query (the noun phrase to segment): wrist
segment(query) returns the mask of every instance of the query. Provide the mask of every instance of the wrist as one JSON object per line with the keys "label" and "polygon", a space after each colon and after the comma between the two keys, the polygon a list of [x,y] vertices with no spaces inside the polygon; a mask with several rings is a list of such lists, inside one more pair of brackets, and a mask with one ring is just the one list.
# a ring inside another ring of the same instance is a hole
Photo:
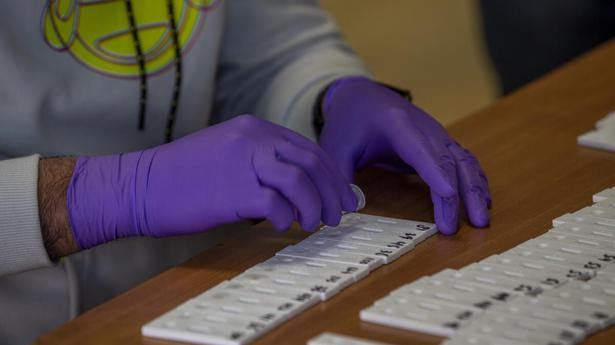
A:
{"label": "wrist", "polygon": [[67,158],[46,158],[39,161],[39,171],[37,191],[38,197],[39,214],[41,230],[45,248],[51,260],[56,260],[79,250],[74,237],[72,230],[69,225],[66,199],[68,186],[75,163],[75,158],[65,157]]}
{"label": "wrist", "polygon": [[327,106],[330,102],[331,96],[340,85],[346,83],[350,81],[359,80],[369,80],[368,78],[361,76],[350,76],[337,79],[325,86],[319,93],[316,98],[313,109],[313,125],[316,132],[319,136],[321,134],[325,123],[325,114]]}
{"label": "wrist", "polygon": [[326,91],[322,100],[322,104],[323,116],[327,116],[326,115],[333,101],[336,92],[345,87],[352,84],[365,84],[363,83],[372,84],[377,84],[377,83],[365,77],[361,76],[349,76],[338,79],[333,82],[327,87]]}
{"label": "wrist", "polygon": [[326,116],[330,111],[330,106],[333,102],[332,100],[336,91],[350,84],[359,83],[368,84],[368,85],[390,90],[409,102],[412,102],[412,96],[410,91],[402,88],[379,82],[374,81],[364,76],[348,76],[333,81],[322,89],[316,98],[313,109],[313,125],[317,133],[320,134],[324,126]]}
{"label": "wrist", "polygon": [[338,90],[353,84],[365,85],[370,88],[379,89],[385,89],[393,92],[411,103],[412,100],[411,91],[384,83],[375,81],[362,76],[351,76],[338,79],[332,83],[327,87],[322,100],[322,109],[324,114],[326,115],[328,109],[336,92]]}
{"label": "wrist", "polygon": [[73,174],[69,184],[67,201],[70,225],[73,229],[76,241],[81,249],[85,249],[120,238],[141,235],[147,233],[143,200],[142,196],[146,195],[148,170],[155,151],[147,150],[115,155],[99,156],[82,156],[77,160]]}

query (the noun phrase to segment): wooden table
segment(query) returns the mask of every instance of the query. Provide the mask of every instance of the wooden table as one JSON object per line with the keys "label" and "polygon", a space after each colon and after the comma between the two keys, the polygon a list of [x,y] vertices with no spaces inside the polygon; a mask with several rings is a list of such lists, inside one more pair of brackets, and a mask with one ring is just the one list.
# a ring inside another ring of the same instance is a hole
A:
{"label": "wooden table", "polygon": [[[615,154],[579,147],[576,143],[576,136],[591,129],[596,121],[610,111],[615,110],[615,41],[612,41],[449,128],[454,137],[478,156],[490,179],[493,202],[491,226],[486,229],[472,229],[465,221],[457,235],[432,237],[395,262],[377,269],[366,278],[351,286],[329,301],[318,304],[257,340],[253,344],[302,344],[325,330],[398,344],[437,344],[442,338],[365,323],[359,320],[359,311],[399,286],[447,268],[459,268],[510,248],[547,231],[553,218],[590,204],[593,193],[615,185]],[[276,233],[266,222],[241,231],[228,240],[176,267],[169,270],[39,338],[38,343],[87,344],[167,344],[167,342],[142,337],[139,330],[142,325],[184,301],[268,258],[287,245],[298,242],[309,234],[294,229],[287,233]],[[364,187],[368,201],[365,213],[427,221],[433,221],[428,189],[419,179],[373,169],[359,174],[358,183]],[[590,337],[586,344],[614,344],[615,327]]]}

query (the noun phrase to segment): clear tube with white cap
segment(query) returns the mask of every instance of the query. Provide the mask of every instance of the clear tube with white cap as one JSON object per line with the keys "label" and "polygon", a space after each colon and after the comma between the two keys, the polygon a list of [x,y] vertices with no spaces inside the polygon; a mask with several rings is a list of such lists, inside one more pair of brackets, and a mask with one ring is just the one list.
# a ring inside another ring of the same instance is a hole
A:
{"label": "clear tube with white cap", "polygon": [[366,204],[365,196],[362,190],[358,186],[354,184],[350,184],[350,186],[357,199],[357,208],[355,212],[360,210],[364,208]]}

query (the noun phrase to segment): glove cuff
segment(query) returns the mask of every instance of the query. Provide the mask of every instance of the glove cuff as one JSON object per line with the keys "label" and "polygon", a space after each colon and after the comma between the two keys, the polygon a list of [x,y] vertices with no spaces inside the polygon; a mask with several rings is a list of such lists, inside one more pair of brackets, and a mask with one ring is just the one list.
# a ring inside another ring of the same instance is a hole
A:
{"label": "glove cuff", "polygon": [[69,221],[77,243],[80,249],[86,249],[118,238],[145,235],[149,233],[144,210],[144,205],[147,188],[147,182],[151,161],[155,153],[155,149],[151,149],[124,154],[91,157],[83,156],[78,158],[67,192],[67,207],[69,215]]}

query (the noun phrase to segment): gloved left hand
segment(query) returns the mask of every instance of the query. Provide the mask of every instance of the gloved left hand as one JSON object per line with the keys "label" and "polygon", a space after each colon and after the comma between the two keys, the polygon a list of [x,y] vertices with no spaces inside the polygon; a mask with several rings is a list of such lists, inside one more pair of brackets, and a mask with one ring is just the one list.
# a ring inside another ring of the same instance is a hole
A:
{"label": "gloved left hand", "polygon": [[457,143],[435,119],[390,89],[363,77],[348,77],[336,81],[329,86],[323,99],[322,109],[325,120],[320,139],[320,145],[340,167],[347,178],[352,181],[355,170],[368,166],[377,164],[395,168],[400,171],[416,171],[430,187],[434,206],[435,222],[442,233],[451,234],[457,231],[459,208],[459,198],[463,198],[470,221],[474,226],[481,227],[487,226],[489,222],[488,209],[491,203],[487,179],[475,156]]}

